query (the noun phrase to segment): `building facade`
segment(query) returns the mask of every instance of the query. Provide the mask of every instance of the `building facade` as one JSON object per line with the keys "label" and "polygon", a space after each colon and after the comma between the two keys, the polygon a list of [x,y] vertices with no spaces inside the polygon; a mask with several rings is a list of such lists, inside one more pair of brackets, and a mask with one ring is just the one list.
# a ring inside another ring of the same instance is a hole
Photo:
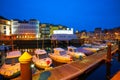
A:
{"label": "building facade", "polygon": [[50,39],[52,35],[53,35],[55,30],[66,30],[68,28],[60,25],[47,24],[45,23],[40,25],[40,30],[41,38],[44,39],[42,38],[46,39]]}
{"label": "building facade", "polygon": [[102,29],[100,28],[95,28],[94,33],[94,37],[95,35],[96,39],[101,39],[102,37]]}
{"label": "building facade", "polygon": [[40,35],[41,39],[45,39],[50,38],[50,24],[41,24],[40,27],[40,31],[41,37]]}
{"label": "building facade", "polygon": [[26,40],[38,39],[39,37],[39,21],[35,19],[31,19],[28,21],[23,20],[25,21],[13,20],[11,20],[11,32],[12,36],[14,36],[13,40],[14,39],[18,40],[16,39],[23,40],[25,39]]}
{"label": "building facade", "polygon": [[55,30],[54,29],[53,34],[51,38],[53,40],[68,40],[77,39],[77,36],[73,34],[73,28],[69,29],[68,27],[67,30]]}
{"label": "building facade", "polygon": [[9,40],[10,39],[11,29],[11,21],[1,16],[0,17],[0,39],[3,40],[7,40],[8,39]]}

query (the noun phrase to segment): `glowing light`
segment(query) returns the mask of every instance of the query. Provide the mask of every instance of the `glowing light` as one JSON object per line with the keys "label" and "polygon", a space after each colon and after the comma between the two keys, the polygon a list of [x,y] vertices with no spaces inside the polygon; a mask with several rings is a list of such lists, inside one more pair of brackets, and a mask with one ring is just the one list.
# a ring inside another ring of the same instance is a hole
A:
{"label": "glowing light", "polygon": [[31,68],[34,68],[35,65],[33,64],[31,64]]}
{"label": "glowing light", "polygon": [[118,35],[117,31],[116,33],[115,31],[115,35]]}
{"label": "glowing light", "polygon": [[39,37],[37,33],[36,38],[38,38]]}
{"label": "glowing light", "polygon": [[108,34],[107,32],[106,34]]}
{"label": "glowing light", "polygon": [[8,21],[7,24],[10,25],[10,21]]}

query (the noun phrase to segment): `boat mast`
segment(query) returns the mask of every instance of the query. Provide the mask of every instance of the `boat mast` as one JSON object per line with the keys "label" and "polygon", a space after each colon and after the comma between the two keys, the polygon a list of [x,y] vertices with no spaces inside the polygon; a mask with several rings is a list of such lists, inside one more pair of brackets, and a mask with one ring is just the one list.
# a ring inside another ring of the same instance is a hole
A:
{"label": "boat mast", "polygon": [[13,41],[13,36],[11,34],[12,46],[12,52],[14,50]]}

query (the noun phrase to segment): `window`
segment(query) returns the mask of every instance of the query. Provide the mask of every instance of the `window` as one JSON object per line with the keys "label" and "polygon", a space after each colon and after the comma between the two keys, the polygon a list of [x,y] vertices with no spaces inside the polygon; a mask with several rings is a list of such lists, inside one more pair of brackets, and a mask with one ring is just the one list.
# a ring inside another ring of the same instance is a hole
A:
{"label": "window", "polygon": [[72,48],[71,50],[70,48],[69,51],[73,52]]}
{"label": "window", "polygon": [[67,53],[64,51],[60,51],[60,55],[65,55]]}
{"label": "window", "polygon": [[4,34],[6,34],[6,31],[4,31]]}
{"label": "window", "polygon": [[45,28],[41,28],[41,30],[45,30]]}
{"label": "window", "polygon": [[6,29],[6,26],[4,26],[4,29]]}
{"label": "window", "polygon": [[17,25],[17,22],[13,22],[13,25]]}

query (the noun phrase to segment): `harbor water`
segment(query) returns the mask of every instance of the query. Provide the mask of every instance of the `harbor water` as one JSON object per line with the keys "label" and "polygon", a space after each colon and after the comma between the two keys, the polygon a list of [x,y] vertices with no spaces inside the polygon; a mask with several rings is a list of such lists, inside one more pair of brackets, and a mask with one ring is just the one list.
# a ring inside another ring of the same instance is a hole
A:
{"label": "harbor water", "polygon": [[[118,73],[116,72],[120,70],[120,63],[118,59],[118,53],[114,54],[116,55],[113,55],[111,62],[112,63],[107,63],[104,61],[99,64],[95,69],[87,73],[84,73],[80,76],[73,80],[109,80],[116,74],[114,73]],[[34,50],[32,49],[28,50],[30,49],[18,49],[22,51],[20,52],[28,51],[32,52],[30,53],[32,54]],[[60,66],[65,64],[61,64],[53,62],[52,66],[55,67]],[[8,79],[0,75],[0,80],[11,80],[9,79]],[[46,47],[45,49],[48,50],[49,53],[51,50],[50,46],[49,48]],[[35,67],[35,71],[38,71],[36,69]]]}
{"label": "harbor water", "polygon": [[113,54],[113,57],[111,61],[111,63],[107,63],[104,61],[99,65],[98,66],[98,67],[94,69],[94,70],[89,73],[81,75],[78,79],[79,80],[110,80],[117,72],[118,71],[120,70],[120,62],[118,60],[118,56],[117,52],[114,56]]}

